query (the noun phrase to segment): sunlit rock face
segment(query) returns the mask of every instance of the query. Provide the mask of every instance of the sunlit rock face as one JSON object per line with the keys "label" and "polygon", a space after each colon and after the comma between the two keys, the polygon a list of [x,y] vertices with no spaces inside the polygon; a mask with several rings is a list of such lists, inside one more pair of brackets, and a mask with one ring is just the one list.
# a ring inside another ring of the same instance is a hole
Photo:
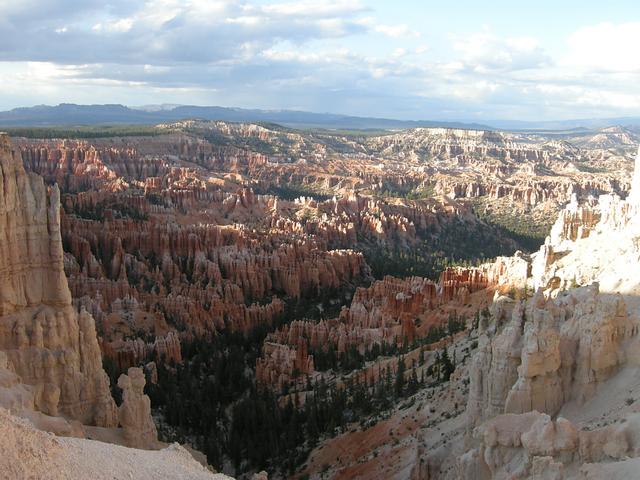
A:
{"label": "sunlit rock face", "polygon": [[[635,291],[637,284],[634,271],[640,249],[635,239],[640,228],[638,213],[640,208],[637,190],[632,190],[625,201],[616,195],[602,195],[598,199],[581,204],[574,198],[560,214],[543,246],[533,259],[531,284],[535,288],[541,287],[546,289],[552,286],[566,288],[575,285],[583,285],[596,280],[600,283],[601,289],[606,292],[628,292]],[[636,170],[634,174],[634,183],[638,182],[640,163],[636,158]]]}
{"label": "sunlit rock face", "polygon": [[20,157],[12,150],[8,136],[3,134],[0,138],[0,153],[2,181],[1,187],[0,226],[2,233],[1,255],[0,259],[2,271],[0,282],[0,314],[7,315],[23,308],[41,304],[64,307],[70,305],[71,299],[66,283],[62,265],[63,251],[60,239],[59,192],[54,186],[48,193],[41,178],[36,175],[28,175],[23,168]]}
{"label": "sunlit rock face", "polygon": [[624,423],[588,430],[580,429],[567,419],[560,417],[554,420],[548,415],[534,411],[520,415],[506,414],[496,416],[474,431],[474,438],[480,441],[481,445],[478,449],[469,451],[457,460],[454,478],[514,478],[523,479],[540,478],[565,479],[602,478],[603,472],[608,472],[616,478],[633,478],[633,465],[638,463],[631,458],[637,455],[640,420],[638,414],[630,415]]}
{"label": "sunlit rock face", "polygon": [[630,193],[628,199],[629,203],[637,205],[640,201],[640,146],[635,161],[634,168],[634,172],[631,184],[631,188]]}
{"label": "sunlit rock face", "polygon": [[[589,139],[576,139],[571,143],[547,139],[534,135],[476,130],[464,130],[440,128],[421,128],[409,131],[369,138],[366,146],[380,156],[427,163],[431,167],[435,165],[446,165],[462,171],[481,171],[485,177],[458,175],[443,175],[438,178],[436,191],[454,198],[470,198],[487,197],[494,200],[505,198],[515,203],[533,206],[548,202],[565,203],[575,194],[585,197],[592,192],[618,192],[624,189],[625,182],[613,177],[603,178],[580,174],[575,168],[575,161],[582,156],[592,157],[596,163],[607,145],[627,146],[634,141],[632,133],[603,132]],[[561,172],[567,175],[552,175]]]}
{"label": "sunlit rock face", "polygon": [[640,258],[637,191],[640,187],[640,155],[638,156],[631,194],[626,201],[611,195],[601,196],[598,201],[582,205],[574,198],[560,215],[544,245],[533,258],[529,287],[536,290],[532,297],[512,306],[510,318],[504,327],[487,331],[482,337],[470,373],[470,389],[467,411],[468,442],[476,446],[458,459],[456,469],[444,478],[462,478],[474,471],[475,478],[550,478],[558,479],[595,478],[605,474],[629,478],[638,454],[637,440],[640,436],[637,409],[632,407],[637,393],[626,378],[637,369],[637,352],[640,315],[638,296],[640,284],[637,274]]}
{"label": "sunlit rock face", "polygon": [[599,384],[608,379],[625,361],[625,345],[638,331],[637,323],[630,320],[624,300],[620,295],[610,298],[599,295],[598,284],[571,290],[558,298],[546,300],[542,295],[535,295],[525,307],[516,304],[509,321],[500,334],[491,339],[484,337],[471,374],[471,385],[468,409],[471,422],[476,424],[499,413],[522,413],[534,410],[552,415],[557,414],[565,403],[574,400],[583,403],[593,395]]}
{"label": "sunlit rock face", "polygon": [[123,430],[126,445],[135,448],[153,448],[158,443],[157,438],[157,432],[151,414],[151,406],[149,397],[144,394],[144,388],[146,381],[143,371],[139,368],[132,367],[128,369],[127,374],[122,374],[118,380],[118,386],[122,391],[123,400],[118,410],[119,421]]}
{"label": "sunlit rock face", "polygon": [[60,234],[59,193],[56,186],[47,191],[41,178],[25,172],[19,154],[13,151],[6,134],[0,137],[0,250],[0,349],[8,360],[7,365],[28,388],[30,398],[23,407],[30,407],[52,416],[62,415],[86,424],[116,426],[115,407],[109,391],[109,382],[102,368],[102,361],[93,318],[85,311],[78,313],[71,304],[71,298],[63,268],[63,252]]}

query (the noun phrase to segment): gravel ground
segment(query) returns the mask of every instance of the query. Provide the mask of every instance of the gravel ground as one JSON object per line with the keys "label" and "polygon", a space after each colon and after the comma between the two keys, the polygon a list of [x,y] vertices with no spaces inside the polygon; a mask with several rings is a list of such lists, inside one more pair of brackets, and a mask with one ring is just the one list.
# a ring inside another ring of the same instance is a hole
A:
{"label": "gravel ground", "polygon": [[72,438],[63,438],[37,430],[27,421],[11,415],[7,410],[0,409],[0,479],[13,480],[31,479],[50,480],[84,479],[101,480],[141,479],[148,480],[172,479],[179,480],[233,480],[225,475],[211,473],[191,457],[185,449],[176,444],[159,451],[149,451],[127,448],[91,440]]}

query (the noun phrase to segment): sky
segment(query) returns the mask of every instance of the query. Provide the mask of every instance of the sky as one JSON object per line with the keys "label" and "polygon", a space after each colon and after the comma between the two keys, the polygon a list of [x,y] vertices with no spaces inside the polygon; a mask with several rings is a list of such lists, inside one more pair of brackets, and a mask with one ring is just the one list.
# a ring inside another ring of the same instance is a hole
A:
{"label": "sky", "polygon": [[128,105],[181,104],[270,109],[289,109],[402,119],[478,121],[497,120],[552,120],[630,116],[640,116],[640,1],[545,0],[529,1],[333,0],[0,0],[0,110],[40,104],[76,103],[89,104],[118,103]]}

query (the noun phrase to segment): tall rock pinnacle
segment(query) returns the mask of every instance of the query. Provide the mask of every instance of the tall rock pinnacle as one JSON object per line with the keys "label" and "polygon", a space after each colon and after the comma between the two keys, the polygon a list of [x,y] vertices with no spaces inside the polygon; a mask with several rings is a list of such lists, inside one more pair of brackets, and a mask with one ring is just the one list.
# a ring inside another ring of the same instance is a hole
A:
{"label": "tall rock pinnacle", "polygon": [[0,134],[0,352],[8,362],[9,369],[19,376],[21,382],[29,386],[29,399],[22,402],[21,408],[33,409],[51,416],[61,415],[85,424],[103,426],[117,426],[117,413],[109,389],[109,380],[102,368],[102,360],[96,334],[94,318],[84,310],[79,313],[73,308],[63,266],[63,251],[60,230],[60,197],[58,188],[54,187],[48,192],[41,176],[25,172],[20,154],[13,151],[7,134]]}

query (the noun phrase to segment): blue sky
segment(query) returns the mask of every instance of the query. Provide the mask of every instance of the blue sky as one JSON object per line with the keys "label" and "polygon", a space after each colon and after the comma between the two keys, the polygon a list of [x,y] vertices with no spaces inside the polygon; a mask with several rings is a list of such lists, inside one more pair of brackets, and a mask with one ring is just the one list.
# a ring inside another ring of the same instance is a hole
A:
{"label": "blue sky", "polygon": [[1,0],[0,9],[0,109],[46,103],[120,103],[131,105],[170,103],[233,106],[249,108],[292,109],[409,119],[485,120],[506,119],[537,120],[640,115],[640,7],[632,1],[598,2],[566,0],[527,2],[332,0],[106,0]]}

